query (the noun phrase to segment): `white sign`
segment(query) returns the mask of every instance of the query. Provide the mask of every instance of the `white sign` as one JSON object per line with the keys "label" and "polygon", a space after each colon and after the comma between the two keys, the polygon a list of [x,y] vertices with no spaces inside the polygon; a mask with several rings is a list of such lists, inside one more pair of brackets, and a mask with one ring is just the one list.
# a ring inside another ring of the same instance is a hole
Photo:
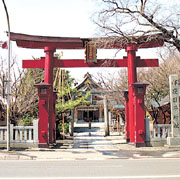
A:
{"label": "white sign", "polygon": [[169,79],[170,91],[170,96],[171,112],[171,123],[172,137],[175,137],[180,136],[180,127],[179,110],[179,97],[178,80],[178,76],[176,75],[170,75]]}

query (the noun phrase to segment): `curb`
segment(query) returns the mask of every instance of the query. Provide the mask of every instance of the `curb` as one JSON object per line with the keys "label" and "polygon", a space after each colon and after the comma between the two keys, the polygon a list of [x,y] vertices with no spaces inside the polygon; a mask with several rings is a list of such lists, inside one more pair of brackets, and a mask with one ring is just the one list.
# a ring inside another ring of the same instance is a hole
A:
{"label": "curb", "polygon": [[137,153],[138,152],[132,154],[132,156],[129,156],[125,154],[122,156],[104,155],[98,152],[94,154],[95,153],[86,154],[82,154],[79,152],[80,154],[67,153],[63,154],[64,153],[56,154],[41,154],[41,152],[33,153],[31,156],[31,153],[27,154],[8,154],[0,155],[0,160],[22,160],[31,160],[48,161],[71,160],[100,160],[119,159],[149,159],[149,158],[153,159],[158,158],[169,158],[167,159],[176,158],[180,158],[180,151],[176,152],[165,152],[162,154],[157,156],[149,155],[144,155]]}

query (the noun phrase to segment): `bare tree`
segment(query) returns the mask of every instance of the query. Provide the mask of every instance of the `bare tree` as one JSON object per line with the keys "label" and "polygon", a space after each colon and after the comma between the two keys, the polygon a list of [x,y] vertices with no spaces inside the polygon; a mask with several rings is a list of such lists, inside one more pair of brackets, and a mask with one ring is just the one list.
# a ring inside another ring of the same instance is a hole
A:
{"label": "bare tree", "polygon": [[124,98],[123,91],[127,89],[128,87],[127,70],[128,69],[124,68],[120,70],[116,76],[113,76],[115,75],[108,73],[110,74],[105,73],[107,74],[101,73],[99,72],[95,78],[97,79],[97,80],[101,85],[104,89],[105,91],[109,91],[112,92],[108,94],[108,98],[112,100],[117,104],[124,104]]}
{"label": "bare tree", "polygon": [[[19,66],[16,60],[16,56],[12,58],[11,69],[11,89],[10,110],[10,117],[11,123],[12,123],[16,124],[19,120],[24,118],[28,116],[35,117],[35,119],[38,115],[38,101],[37,90],[34,86],[35,84],[40,82],[43,78],[44,73],[42,69],[29,69],[25,71],[19,68]],[[5,61],[1,57],[0,62],[1,63],[0,80],[0,119],[5,120],[6,116],[6,105],[5,107],[6,101],[7,77],[5,65]]]}
{"label": "bare tree", "polygon": [[[180,63],[180,57],[176,56],[176,57],[172,55],[168,58],[163,60],[158,68],[150,68],[138,69],[137,73],[138,75],[138,81],[140,81],[150,84],[147,88],[146,95],[146,108],[149,110],[153,113],[153,119],[157,122],[158,116],[162,116],[163,121],[161,122],[167,123],[169,118],[170,110],[171,109],[166,106],[165,106],[160,103],[169,93],[169,75],[173,74],[177,74],[180,79],[180,69],[179,71]],[[127,69],[125,68],[120,70],[117,76],[115,78],[112,74],[108,76],[99,73],[97,77],[99,81],[107,90],[117,92],[114,94],[112,94],[111,98],[116,101],[117,104],[124,104],[124,102],[123,91],[127,89],[128,87],[127,73]],[[167,104],[168,102],[168,97],[167,99]]]}
{"label": "bare tree", "polygon": [[43,75],[44,73],[42,69],[29,69],[25,71],[22,71],[18,77],[17,77],[12,85],[12,92],[11,111],[11,119],[17,122],[17,120],[22,119],[28,117],[37,118],[38,116],[38,103],[37,88],[34,87],[34,85],[41,82],[43,78]]}
{"label": "bare tree", "polygon": [[180,37],[179,39],[180,25],[179,26],[180,16],[179,12],[180,5],[180,1],[166,1],[158,0],[160,1],[154,0],[95,0],[100,3],[100,8],[94,17],[94,21],[100,28],[101,32],[104,36],[113,38],[117,39],[123,36],[127,43],[131,42],[135,43],[139,43],[139,37],[149,37],[145,40],[150,40],[152,36],[154,38],[156,34],[160,34],[166,43],[180,51]]}
{"label": "bare tree", "polygon": [[[170,108],[166,108],[165,103],[167,103],[168,105],[169,99],[167,97],[169,94],[169,76],[172,74],[177,74],[179,77],[180,79],[180,73],[179,69],[180,65],[180,58],[171,56],[170,57],[164,60],[161,63],[159,67],[160,68],[151,68],[146,70],[142,70],[138,72],[138,79],[141,81],[148,83],[149,85],[147,89],[146,98],[146,107],[150,110],[154,112],[154,119],[157,120],[159,112],[157,111],[161,111],[162,115],[163,115],[164,123],[166,123],[168,118],[169,118]],[[164,104],[162,104],[162,100],[166,97],[166,101]],[[168,117],[167,115],[168,113]]]}

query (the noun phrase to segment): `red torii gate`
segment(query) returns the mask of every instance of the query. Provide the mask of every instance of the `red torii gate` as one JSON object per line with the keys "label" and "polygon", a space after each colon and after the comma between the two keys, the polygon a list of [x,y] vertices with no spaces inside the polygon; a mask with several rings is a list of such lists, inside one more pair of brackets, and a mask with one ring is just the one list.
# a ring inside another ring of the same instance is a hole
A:
{"label": "red torii gate", "polygon": [[[138,108],[135,109],[133,103],[134,103],[133,96],[133,88],[132,84],[137,82],[137,78],[136,67],[158,67],[158,59],[140,59],[140,57],[136,57],[136,52],[138,48],[144,48],[159,47],[163,45],[164,41],[160,38],[156,38],[146,42],[138,44],[129,43],[124,46],[117,42],[109,43],[108,46],[104,47],[103,44],[97,44],[97,48],[117,49],[121,48],[125,48],[127,53],[127,57],[123,57],[123,59],[98,59],[96,63],[85,63],[84,59],[64,59],[59,60],[55,57],[53,57],[54,52],[58,49],[85,49],[85,42],[94,40],[93,39],[77,38],[55,37],[35,36],[15,33],[11,33],[10,36],[11,40],[16,41],[17,46],[24,48],[43,49],[45,53],[45,57],[43,57],[39,60],[23,60],[23,68],[44,68],[44,83],[37,85],[39,92],[39,147],[47,147],[55,142],[55,106],[55,96],[53,93],[53,68],[56,67],[66,68],[91,67],[127,67],[128,69],[129,100],[128,105],[129,118],[125,120],[129,127],[126,127],[127,140],[129,138],[131,143],[144,143],[144,139],[139,140],[143,142],[137,142],[137,136],[139,136],[135,133],[135,129],[138,129],[138,124],[145,122],[135,122],[134,114],[138,115],[137,114]],[[145,133],[145,130],[142,125],[139,130],[141,133]],[[45,86],[48,91],[46,92],[42,90]],[[47,92],[47,99],[45,99],[45,95]],[[49,101],[48,106],[46,100]]]}

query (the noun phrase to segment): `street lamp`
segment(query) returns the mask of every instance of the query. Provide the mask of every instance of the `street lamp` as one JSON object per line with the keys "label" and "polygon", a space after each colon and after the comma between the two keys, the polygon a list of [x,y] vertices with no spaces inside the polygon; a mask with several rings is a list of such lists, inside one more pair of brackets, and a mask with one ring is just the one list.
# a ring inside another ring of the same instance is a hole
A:
{"label": "street lamp", "polygon": [[7,86],[7,151],[11,150],[10,149],[10,113],[9,111],[10,107],[9,109],[10,105],[10,24],[9,17],[6,5],[4,1],[5,0],[2,0],[6,14],[7,19],[8,31],[8,71]]}

